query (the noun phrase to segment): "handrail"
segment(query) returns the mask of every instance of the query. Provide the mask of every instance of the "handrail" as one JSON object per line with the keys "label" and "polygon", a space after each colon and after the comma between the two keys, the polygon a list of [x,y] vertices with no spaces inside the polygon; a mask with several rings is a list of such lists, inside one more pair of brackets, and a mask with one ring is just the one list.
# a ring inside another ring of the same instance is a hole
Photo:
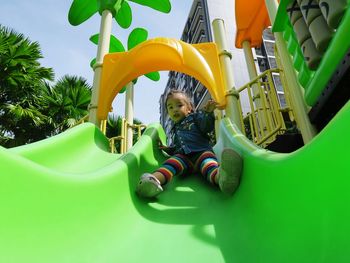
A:
{"label": "handrail", "polygon": [[[127,128],[130,127],[135,130],[137,130],[137,140],[139,140],[141,136],[141,132],[142,128],[146,128],[148,126],[144,124],[134,124],[130,125],[126,120],[125,118],[122,118],[121,133],[121,135],[108,138],[110,147],[111,153],[116,153],[117,151],[115,145],[115,141],[120,141],[120,146],[119,153],[123,154],[124,153],[126,152],[127,132]],[[106,132],[107,120],[101,120],[100,127],[101,132],[106,135]],[[73,127],[88,121],[90,115],[86,115],[77,122]]]}
{"label": "handrail", "polygon": [[142,128],[146,128],[147,126],[148,125],[140,124],[132,124],[134,125],[127,124],[129,128],[130,127],[133,129],[137,129],[137,133],[138,135],[137,139],[139,140],[141,136],[141,130]]}
{"label": "handrail", "polygon": [[115,141],[118,140],[122,141],[121,142],[121,146],[120,153],[124,153],[122,151],[122,146],[124,139],[124,137],[122,136],[117,136],[109,138],[109,142],[111,153],[116,153]]}
{"label": "handrail", "polygon": [[137,130],[137,140],[139,140],[141,136],[141,129],[147,127],[147,125],[141,124],[129,124],[125,118],[122,118],[122,124],[121,131],[121,135],[110,138],[109,139],[111,152],[114,153],[116,152],[115,143],[116,139],[120,141],[120,151],[119,153],[123,154],[126,152],[127,148],[126,141],[127,143],[127,128],[130,127],[133,129]]}
{"label": "handrail", "polygon": [[86,122],[87,120],[88,122],[89,114],[86,115],[80,119],[71,127],[70,128],[74,127],[78,125]]}
{"label": "handrail", "polygon": [[[270,69],[265,71],[254,79],[237,90],[241,97],[242,92],[246,91],[249,99],[250,110],[244,118],[241,110],[242,117],[241,122],[242,127],[244,127],[244,121],[248,122],[248,129],[252,136],[251,140],[256,144],[260,146],[265,147],[275,140],[277,134],[283,134],[286,130],[286,126],[283,117],[282,112],[291,112],[291,107],[282,108],[279,103],[275,86],[272,76],[272,73],[282,73],[282,69]],[[260,98],[261,107],[257,107],[254,102],[255,98]],[[253,86],[258,88],[258,93],[254,97],[252,90]],[[247,134],[246,130],[243,128],[243,133]]]}

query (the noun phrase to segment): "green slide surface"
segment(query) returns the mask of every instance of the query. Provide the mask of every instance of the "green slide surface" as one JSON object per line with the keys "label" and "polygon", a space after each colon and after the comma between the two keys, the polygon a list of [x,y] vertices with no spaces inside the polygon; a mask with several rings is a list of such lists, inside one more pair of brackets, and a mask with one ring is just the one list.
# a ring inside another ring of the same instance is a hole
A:
{"label": "green slide surface", "polygon": [[241,185],[233,197],[226,196],[198,176],[193,175],[175,179],[156,200],[142,200],[133,193],[139,177],[143,172],[154,170],[165,158],[157,148],[159,138],[164,141],[164,132],[158,124],[150,125],[138,143],[124,156],[108,153],[108,140],[91,124],[82,124],[57,136],[32,144],[12,149],[0,148],[0,262],[48,262],[52,263],[75,262],[205,262],[218,263],[223,262],[272,263],[349,262],[350,213],[348,208],[350,183],[349,154],[350,104],[348,103],[319,135],[310,143],[292,154],[278,154],[256,147],[237,131],[227,119],[222,120],[219,140],[215,149],[218,153],[225,147],[231,147],[240,152],[244,159],[243,175]]}

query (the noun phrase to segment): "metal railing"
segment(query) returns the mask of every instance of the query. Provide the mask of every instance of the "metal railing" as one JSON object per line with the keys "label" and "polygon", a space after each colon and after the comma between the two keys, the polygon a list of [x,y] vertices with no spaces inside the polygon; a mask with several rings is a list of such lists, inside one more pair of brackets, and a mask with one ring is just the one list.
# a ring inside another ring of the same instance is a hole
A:
{"label": "metal railing", "polygon": [[[273,141],[275,140],[278,134],[283,134],[286,130],[286,125],[283,117],[282,112],[292,112],[290,107],[281,108],[272,75],[272,73],[280,73],[283,71],[279,69],[271,69],[267,70],[245,85],[237,90],[241,97],[244,91],[249,99],[250,112],[244,117],[242,112],[241,124],[244,128],[243,131],[247,137],[251,139],[254,143],[260,146],[265,147]],[[259,103],[255,102],[259,99]]]}
{"label": "metal railing", "polygon": [[[116,136],[109,138],[108,137],[111,153],[115,153],[117,152],[116,145],[116,141],[120,141],[120,146],[119,153],[124,154],[127,150],[127,130],[128,128],[132,128],[133,130],[137,130],[137,140],[139,140],[141,136],[141,131],[142,129],[147,127],[146,125],[142,124],[134,124],[130,125],[126,120],[125,118],[122,118],[121,133],[119,136]],[[100,130],[106,135],[107,120],[102,120],[100,124]],[[86,115],[77,122],[73,127],[86,122],[88,121],[89,115]]]}
{"label": "metal railing", "polygon": [[120,141],[120,148],[119,153],[123,154],[124,153],[126,152],[126,132],[127,126],[126,119],[122,117],[121,134],[118,136],[117,136],[109,138],[109,142],[111,153],[115,153],[117,152],[115,144],[116,144],[116,141]]}
{"label": "metal railing", "polygon": [[[134,124],[130,125],[126,120],[124,117],[122,120],[121,134],[122,135],[110,138],[109,139],[111,152],[114,153],[116,152],[115,142],[118,141],[120,141],[120,149],[119,153],[123,154],[124,153],[128,150],[127,147],[127,140],[128,142],[127,134],[127,130],[128,128],[132,128],[133,130],[137,130],[137,140],[139,140],[141,136],[141,132],[142,128],[146,128],[147,126],[143,124]],[[130,139],[133,140],[133,138]]]}
{"label": "metal railing", "polygon": [[71,128],[83,123],[86,123],[84,122],[88,121],[89,115],[88,114],[86,115],[76,122]]}

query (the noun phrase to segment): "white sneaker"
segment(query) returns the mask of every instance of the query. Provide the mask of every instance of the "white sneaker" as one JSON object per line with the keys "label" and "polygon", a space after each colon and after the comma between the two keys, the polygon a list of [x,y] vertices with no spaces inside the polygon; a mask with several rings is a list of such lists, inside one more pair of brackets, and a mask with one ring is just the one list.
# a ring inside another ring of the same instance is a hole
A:
{"label": "white sneaker", "polygon": [[149,173],[146,173],[141,176],[141,177],[138,185],[136,189],[136,193],[140,196],[145,197],[154,197],[161,193],[163,190],[163,189],[159,180],[153,175]]}
{"label": "white sneaker", "polygon": [[219,169],[219,176],[218,181],[221,191],[227,194],[233,194],[236,190],[239,184],[242,170],[243,161],[240,155],[230,148],[227,148],[223,150],[221,157],[221,163]]}

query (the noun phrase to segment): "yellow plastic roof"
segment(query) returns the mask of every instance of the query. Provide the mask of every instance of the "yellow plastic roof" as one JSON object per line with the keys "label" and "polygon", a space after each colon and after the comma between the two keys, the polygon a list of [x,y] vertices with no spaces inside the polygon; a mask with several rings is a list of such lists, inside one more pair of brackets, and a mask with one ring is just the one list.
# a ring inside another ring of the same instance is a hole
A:
{"label": "yellow plastic roof", "polygon": [[260,47],[262,40],[262,31],[266,28],[271,25],[269,17],[266,8],[264,0],[235,0],[235,9],[237,30],[236,37],[235,46],[238,48],[242,48],[243,41],[249,41],[252,47]]}
{"label": "yellow plastic roof", "polygon": [[189,44],[179,40],[170,38],[155,38],[143,42],[127,52],[110,53],[104,57],[99,98],[98,117],[101,120],[106,119],[114,98],[125,85],[137,77],[147,73],[162,70],[172,70],[185,73],[194,77],[202,83],[208,90],[215,101],[217,102],[222,110],[226,104],[225,89],[220,68],[218,51],[215,43],[211,43]]}

